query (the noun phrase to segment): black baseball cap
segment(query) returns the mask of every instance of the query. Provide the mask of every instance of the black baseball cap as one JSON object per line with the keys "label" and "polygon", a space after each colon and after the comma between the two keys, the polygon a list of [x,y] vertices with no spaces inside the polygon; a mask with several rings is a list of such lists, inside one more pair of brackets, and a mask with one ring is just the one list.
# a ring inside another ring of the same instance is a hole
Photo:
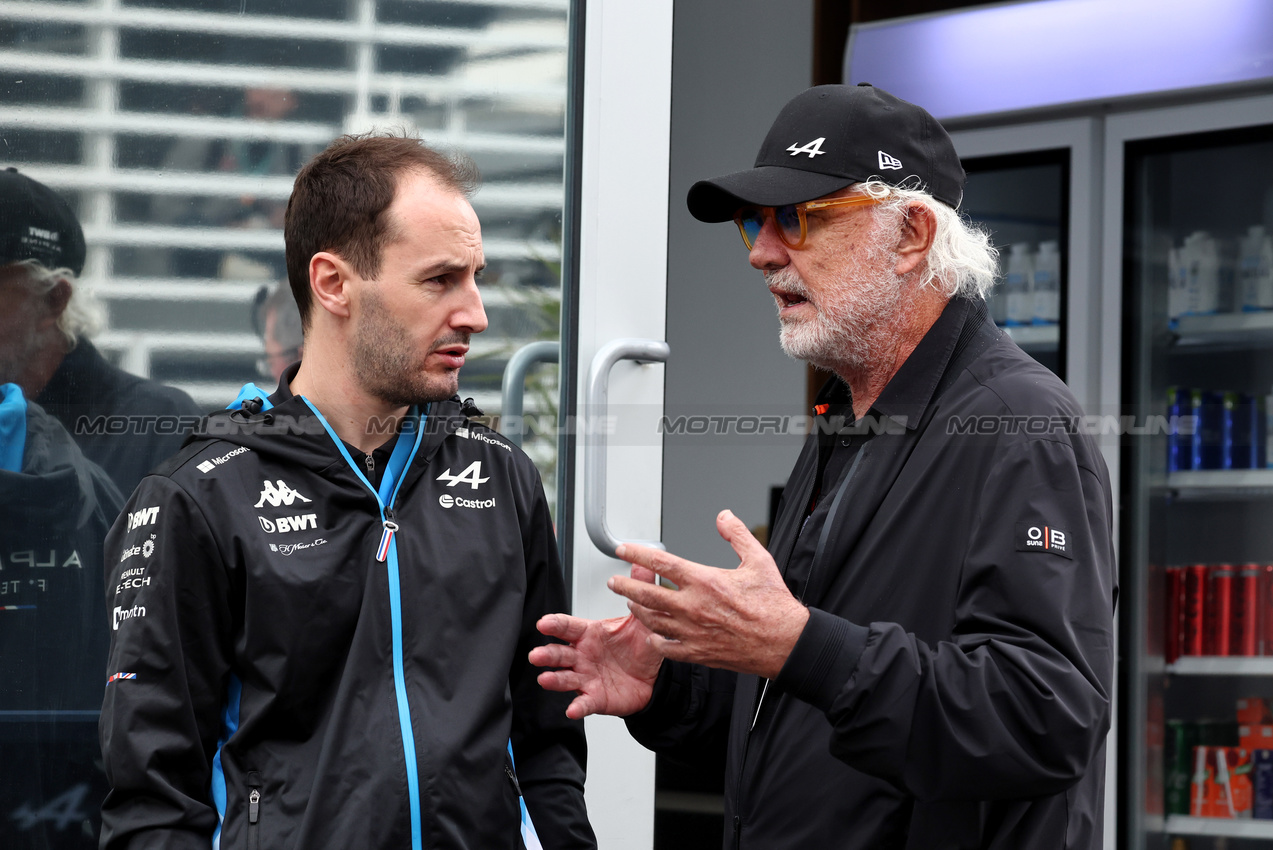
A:
{"label": "black baseball cap", "polygon": [[962,199],[965,174],[948,133],[927,111],[864,82],[856,86],[824,85],[810,88],[787,103],[774,121],[751,169],[695,183],[688,192],[687,203],[692,216],[704,222],[729,221],[740,206],[782,206],[812,200],[874,177],[894,186],[922,189],[954,209]]}
{"label": "black baseball cap", "polygon": [[20,173],[13,166],[0,171],[0,265],[34,259],[49,269],[66,267],[79,276],[85,263],[86,249],[82,228],[67,202],[52,189]]}

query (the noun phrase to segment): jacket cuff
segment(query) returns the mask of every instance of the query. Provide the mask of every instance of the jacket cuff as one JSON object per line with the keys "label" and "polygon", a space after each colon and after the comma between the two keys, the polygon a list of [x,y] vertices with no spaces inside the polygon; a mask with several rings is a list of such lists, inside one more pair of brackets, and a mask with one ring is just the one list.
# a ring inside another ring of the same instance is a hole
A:
{"label": "jacket cuff", "polygon": [[654,684],[650,700],[645,707],[623,718],[631,734],[639,740],[642,735],[658,734],[682,720],[685,707],[675,699],[676,693],[685,689],[675,687],[673,680],[683,663],[664,659]]}
{"label": "jacket cuff", "polygon": [[783,690],[825,712],[830,710],[834,701],[855,670],[866,645],[869,629],[816,608],[810,608],[808,621],[796,644],[775,681]]}

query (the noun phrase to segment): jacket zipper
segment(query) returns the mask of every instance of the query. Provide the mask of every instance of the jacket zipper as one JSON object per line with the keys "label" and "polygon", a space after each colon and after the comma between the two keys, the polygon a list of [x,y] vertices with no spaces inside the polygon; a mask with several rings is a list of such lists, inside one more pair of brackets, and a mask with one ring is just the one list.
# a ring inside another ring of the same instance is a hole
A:
{"label": "jacket zipper", "polygon": [[375,465],[375,461],[373,455],[370,453],[366,453],[364,461],[368,476],[370,478],[374,477]]}
{"label": "jacket zipper", "polygon": [[261,794],[259,788],[253,787],[249,795],[249,810],[247,844],[248,850],[259,850],[259,823]]}
{"label": "jacket zipper", "polygon": [[[388,565],[389,594],[393,680],[406,774],[411,832],[411,847],[415,850],[422,850],[422,819],[413,727],[406,697],[406,679],[402,633],[402,606],[396,552],[393,537],[398,528],[392,507],[423,439],[422,416],[417,413],[415,443],[400,443],[391,455],[389,466],[393,468],[393,462],[400,449],[406,453],[395,483],[387,497],[382,497],[380,490],[364,477],[363,481],[376,500],[383,528],[380,544],[373,556],[375,560]],[[307,399],[300,397],[317,417],[351,470],[361,477],[356,463],[322,413]],[[368,454],[363,464],[370,470],[374,467],[374,459]]]}
{"label": "jacket zipper", "polygon": [[511,766],[505,764],[505,770],[506,774],[512,783],[514,789],[518,797],[522,798],[522,793],[519,782]]}

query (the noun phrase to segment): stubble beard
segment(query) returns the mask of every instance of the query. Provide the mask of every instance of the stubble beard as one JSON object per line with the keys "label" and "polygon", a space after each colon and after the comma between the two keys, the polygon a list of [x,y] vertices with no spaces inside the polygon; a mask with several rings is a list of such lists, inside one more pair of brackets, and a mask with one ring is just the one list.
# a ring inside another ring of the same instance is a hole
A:
{"label": "stubble beard", "polygon": [[421,371],[421,362],[431,352],[458,344],[469,344],[469,334],[455,332],[434,341],[428,353],[415,352],[408,330],[389,313],[378,294],[369,290],[362,301],[363,310],[359,325],[354,335],[350,356],[355,375],[364,391],[391,406],[421,405],[450,398],[458,392],[458,370],[449,370],[441,375],[432,375]]}
{"label": "stubble beard", "polygon": [[873,361],[889,349],[890,340],[896,333],[893,320],[898,316],[902,300],[902,282],[895,273],[896,253],[886,248],[874,246],[837,281],[820,292],[815,303],[810,298],[807,286],[796,270],[791,266],[765,274],[766,282],[808,300],[815,310],[815,317],[809,318],[781,317],[780,343],[786,354],[842,376],[867,370]]}

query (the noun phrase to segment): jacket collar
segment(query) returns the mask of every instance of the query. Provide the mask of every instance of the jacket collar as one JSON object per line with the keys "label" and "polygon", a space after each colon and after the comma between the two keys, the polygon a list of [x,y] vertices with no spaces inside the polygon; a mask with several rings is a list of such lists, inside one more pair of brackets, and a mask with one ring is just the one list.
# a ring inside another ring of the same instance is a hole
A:
{"label": "jacket collar", "polygon": [[[415,460],[403,479],[403,488],[407,487],[418,478],[443,442],[460,427],[469,423],[458,395],[446,400],[434,402],[427,404],[422,420],[424,432]],[[299,369],[300,363],[295,363],[288,367],[281,377],[278,387],[269,397],[276,413],[312,418],[312,414],[306,405],[291,392],[290,383]],[[322,434],[323,452],[332,456],[329,460],[342,467],[346,464],[338,449],[324,432],[316,432]]]}
{"label": "jacket collar", "polygon": [[[983,303],[956,296],[948,302],[939,317],[886,386],[871,408],[871,412],[891,419],[911,430],[917,428],[936,396],[939,387],[957,348],[962,348],[965,339],[977,333],[989,318]],[[851,416],[851,392],[843,381],[836,377],[828,381],[818,395],[816,412],[847,405]]]}

